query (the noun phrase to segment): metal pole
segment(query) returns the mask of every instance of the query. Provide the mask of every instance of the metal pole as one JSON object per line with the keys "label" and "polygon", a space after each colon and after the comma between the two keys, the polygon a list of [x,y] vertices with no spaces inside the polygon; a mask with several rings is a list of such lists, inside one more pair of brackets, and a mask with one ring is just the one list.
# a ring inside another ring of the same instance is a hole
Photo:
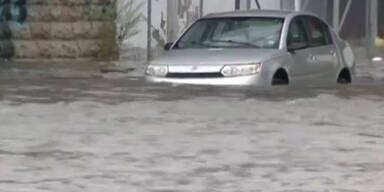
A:
{"label": "metal pole", "polygon": [[366,27],[365,27],[366,29],[365,34],[366,38],[365,36],[366,42],[366,54],[367,58],[370,58],[371,57],[370,46],[370,37],[369,37],[371,32],[370,23],[370,12],[369,14],[370,8],[370,0],[366,0],[365,2],[366,8],[365,18],[366,22]]}
{"label": "metal pole", "polygon": [[369,0],[368,13],[367,11],[368,23],[368,31],[367,36],[368,44],[367,50],[368,54],[368,58],[373,58],[375,55],[375,40],[377,36],[378,28],[377,17],[378,19],[378,1],[376,0]]}
{"label": "metal pole", "polygon": [[333,26],[335,30],[335,31],[339,31],[340,19],[340,0],[334,0],[333,3]]}
{"label": "metal pole", "polygon": [[280,0],[280,10],[283,10],[284,8],[284,0]]}
{"label": "metal pole", "polygon": [[201,18],[202,16],[203,18],[204,12],[204,0],[200,0],[200,5],[199,9],[200,13],[199,12]]}
{"label": "metal pole", "polygon": [[[302,10],[305,10],[303,11],[307,10],[307,9],[309,5],[309,0],[306,0],[304,3],[303,7],[302,5]],[[325,0],[325,2],[326,2],[326,1]]]}
{"label": "metal pole", "polygon": [[247,10],[250,10],[251,8],[251,0],[247,0],[247,4],[246,7],[247,5]]}
{"label": "metal pole", "polygon": [[152,30],[151,31],[152,25],[152,18],[151,20],[152,14],[152,0],[147,0],[147,61],[150,61],[151,59],[152,40],[151,34]]}
{"label": "metal pole", "polygon": [[302,1],[300,0],[295,0],[295,11],[301,11]]}
{"label": "metal pole", "polygon": [[378,35],[378,24],[379,26],[378,19],[379,16],[378,11],[378,7],[379,5],[378,0],[372,0],[371,12],[372,16],[372,26],[373,38],[376,38]]}
{"label": "metal pole", "polygon": [[374,38],[376,38],[378,35],[378,24],[379,26],[378,19],[379,16],[378,11],[378,7],[379,5],[378,0],[372,0],[372,4],[371,8],[372,8],[371,12],[372,16],[372,25]]}
{"label": "metal pole", "polygon": [[240,10],[240,0],[235,0],[235,10]]}

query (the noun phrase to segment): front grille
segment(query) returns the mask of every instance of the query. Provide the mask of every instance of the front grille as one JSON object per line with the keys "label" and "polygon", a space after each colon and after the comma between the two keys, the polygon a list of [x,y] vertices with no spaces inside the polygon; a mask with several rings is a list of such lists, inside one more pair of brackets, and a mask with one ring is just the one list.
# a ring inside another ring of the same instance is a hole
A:
{"label": "front grille", "polygon": [[167,77],[170,78],[217,78],[222,77],[224,76],[220,73],[168,73]]}

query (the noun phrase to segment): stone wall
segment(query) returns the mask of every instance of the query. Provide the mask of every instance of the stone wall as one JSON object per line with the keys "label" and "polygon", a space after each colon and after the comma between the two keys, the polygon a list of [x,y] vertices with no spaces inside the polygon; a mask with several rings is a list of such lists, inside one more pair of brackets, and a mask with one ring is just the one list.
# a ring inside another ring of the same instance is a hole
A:
{"label": "stone wall", "polygon": [[116,30],[115,24],[116,12],[114,0],[0,0],[0,57],[8,59],[23,59],[60,58],[64,59],[87,58],[115,58],[117,53],[115,36]]}

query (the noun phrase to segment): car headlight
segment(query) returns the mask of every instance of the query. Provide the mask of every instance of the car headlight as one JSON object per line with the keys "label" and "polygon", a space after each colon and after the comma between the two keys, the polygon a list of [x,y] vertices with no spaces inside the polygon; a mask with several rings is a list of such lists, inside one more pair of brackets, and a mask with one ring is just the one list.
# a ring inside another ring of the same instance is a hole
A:
{"label": "car headlight", "polygon": [[168,66],[164,65],[149,65],[146,70],[146,74],[152,76],[156,76],[165,77],[168,73]]}
{"label": "car headlight", "polygon": [[243,64],[229,65],[225,65],[221,71],[221,74],[226,77],[237,76],[249,75],[256,74],[261,72],[261,65],[260,63],[256,63],[254,64]]}

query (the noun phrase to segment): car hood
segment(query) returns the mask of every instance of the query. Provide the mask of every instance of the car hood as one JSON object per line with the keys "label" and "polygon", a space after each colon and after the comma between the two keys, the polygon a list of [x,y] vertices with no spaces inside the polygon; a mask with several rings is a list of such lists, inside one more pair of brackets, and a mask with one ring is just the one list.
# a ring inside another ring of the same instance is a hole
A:
{"label": "car hood", "polygon": [[277,50],[267,49],[220,49],[187,49],[173,50],[169,51],[159,58],[152,61],[151,64],[164,65],[214,65],[233,64],[242,63],[263,62],[277,56],[281,54],[281,51]]}

